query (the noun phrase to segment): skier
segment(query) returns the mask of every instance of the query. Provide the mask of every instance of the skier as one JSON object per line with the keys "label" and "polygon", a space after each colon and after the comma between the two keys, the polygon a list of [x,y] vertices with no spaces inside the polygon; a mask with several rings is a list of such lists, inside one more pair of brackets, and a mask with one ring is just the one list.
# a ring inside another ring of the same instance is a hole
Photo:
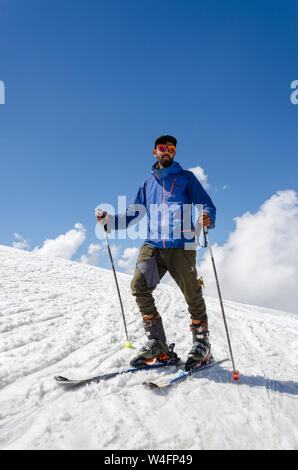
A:
{"label": "skier", "polygon": [[[174,159],[176,152],[177,139],[169,135],[162,135],[155,140],[153,154],[157,160],[153,166],[149,176],[140,187],[133,203],[127,210],[124,218],[126,227],[135,220],[140,211],[140,207],[144,207],[143,215],[147,214],[148,228],[147,238],[142,246],[138,257],[135,271],[131,284],[132,293],[135,298],[142,316],[145,333],[148,338],[148,342],[131,362],[132,367],[137,367],[154,361],[175,361],[177,355],[168,346],[161,316],[157,310],[152,293],[163,276],[168,272],[176,282],[181,290],[187,303],[191,319],[191,327],[193,343],[184,368],[188,370],[208,360],[211,354],[211,346],[209,340],[208,320],[205,302],[202,295],[202,288],[196,269],[195,231],[191,215],[191,208],[192,204],[204,206],[197,223],[210,229],[215,227],[216,210],[212,200],[192,172],[183,169]],[[123,227],[123,215],[117,215],[113,216],[97,208],[96,213],[98,222],[105,225],[109,232],[111,225],[116,230]]]}

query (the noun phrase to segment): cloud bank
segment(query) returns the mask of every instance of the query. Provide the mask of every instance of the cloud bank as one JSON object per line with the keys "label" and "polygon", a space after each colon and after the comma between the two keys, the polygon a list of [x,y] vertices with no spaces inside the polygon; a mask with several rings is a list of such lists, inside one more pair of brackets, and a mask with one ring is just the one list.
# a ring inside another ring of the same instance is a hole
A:
{"label": "cloud bank", "polygon": [[[298,194],[292,190],[279,191],[263,204],[255,215],[248,212],[235,219],[236,228],[229,236],[227,242],[221,246],[214,244],[212,248],[221,286],[223,298],[250,304],[298,313],[297,298],[298,258],[298,245],[297,241],[298,227]],[[198,267],[198,272],[204,276],[206,288],[205,294],[217,297],[217,292],[209,254],[207,248],[204,256]],[[212,245],[213,234],[210,230],[210,239]]]}
{"label": "cloud bank", "polygon": [[123,269],[124,269],[126,273],[131,274],[134,272],[139,251],[140,250],[136,247],[132,247],[134,248],[126,248],[121,256],[121,259],[118,260],[118,266]]}
{"label": "cloud bank", "polygon": [[30,246],[29,241],[23,238],[23,236],[17,233],[14,233],[14,238],[18,241],[13,242],[12,245],[15,248],[25,250],[30,250]]}
{"label": "cloud bank", "polygon": [[200,182],[205,189],[208,189],[210,186],[208,182],[207,183],[208,175],[205,174],[204,169],[199,166],[196,167],[190,168],[189,167],[189,171],[191,171],[196,177]]}
{"label": "cloud bank", "polygon": [[101,249],[102,249],[100,245],[91,243],[90,245],[89,243],[87,254],[83,254],[78,261],[84,264],[94,265],[95,266],[98,264],[99,260],[99,256]]}
{"label": "cloud bank", "polygon": [[73,227],[75,228],[70,230],[64,234],[59,235],[56,239],[48,239],[43,242],[43,246],[40,248],[38,247],[34,248],[33,252],[49,256],[59,257],[70,260],[84,241],[86,237],[86,230],[82,224],[78,223]]}

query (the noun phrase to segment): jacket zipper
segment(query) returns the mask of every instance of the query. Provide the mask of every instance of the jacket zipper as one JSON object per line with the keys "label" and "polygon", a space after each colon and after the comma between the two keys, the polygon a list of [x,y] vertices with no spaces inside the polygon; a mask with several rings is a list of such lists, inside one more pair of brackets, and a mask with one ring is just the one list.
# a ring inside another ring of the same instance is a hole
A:
{"label": "jacket zipper", "polygon": [[175,178],[172,185],[169,195],[169,198],[171,196],[173,188],[175,184],[176,180],[176,178]]}
{"label": "jacket zipper", "polygon": [[[163,180],[163,220],[162,224],[163,236],[163,246],[165,249],[165,193],[164,178]],[[169,197],[171,196],[173,188],[175,184],[176,180],[176,177],[173,182],[172,186],[170,190]],[[160,179],[156,171],[155,170],[155,174],[158,179]]]}
{"label": "jacket zipper", "polygon": [[163,221],[162,225],[163,231],[163,245],[165,249],[165,204],[164,206],[165,202],[165,194],[164,179],[163,181]]}

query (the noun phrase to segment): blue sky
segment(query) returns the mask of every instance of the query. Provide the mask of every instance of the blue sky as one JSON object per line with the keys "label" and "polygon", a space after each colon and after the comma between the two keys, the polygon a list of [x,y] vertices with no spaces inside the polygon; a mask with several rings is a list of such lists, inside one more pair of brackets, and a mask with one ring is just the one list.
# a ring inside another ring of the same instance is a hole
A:
{"label": "blue sky", "polygon": [[[94,233],[94,206],[103,202],[116,204],[118,195],[125,195],[130,202],[154,162],[152,152],[154,137],[164,133],[172,133],[178,140],[176,160],[186,169],[200,166],[208,176],[209,192],[217,208],[217,226],[212,236],[214,242],[224,244],[235,225],[233,220],[248,211],[255,213],[276,191],[297,190],[298,177],[297,150],[298,107],[290,102],[291,82],[298,79],[298,6],[296,1],[200,1],[162,0],[134,1],[0,0],[0,80],[5,83],[5,105],[0,105],[0,147],[1,169],[0,180],[1,244],[12,245],[15,231],[29,241],[32,248],[69,231],[79,222],[86,228],[86,239],[79,247],[73,259],[87,252],[90,243],[97,243]],[[121,253],[126,248],[140,245],[141,241],[117,241]],[[108,266],[108,259],[104,258],[101,265]]]}

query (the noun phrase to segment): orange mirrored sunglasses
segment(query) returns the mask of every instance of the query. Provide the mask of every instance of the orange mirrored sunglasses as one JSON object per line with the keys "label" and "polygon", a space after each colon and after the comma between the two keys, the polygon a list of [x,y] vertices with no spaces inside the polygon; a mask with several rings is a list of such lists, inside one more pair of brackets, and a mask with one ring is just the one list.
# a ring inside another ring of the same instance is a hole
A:
{"label": "orange mirrored sunglasses", "polygon": [[163,144],[159,145],[158,144],[157,149],[161,152],[165,152],[168,148],[168,150],[170,153],[174,153],[176,149],[177,148],[173,145],[161,145]]}

